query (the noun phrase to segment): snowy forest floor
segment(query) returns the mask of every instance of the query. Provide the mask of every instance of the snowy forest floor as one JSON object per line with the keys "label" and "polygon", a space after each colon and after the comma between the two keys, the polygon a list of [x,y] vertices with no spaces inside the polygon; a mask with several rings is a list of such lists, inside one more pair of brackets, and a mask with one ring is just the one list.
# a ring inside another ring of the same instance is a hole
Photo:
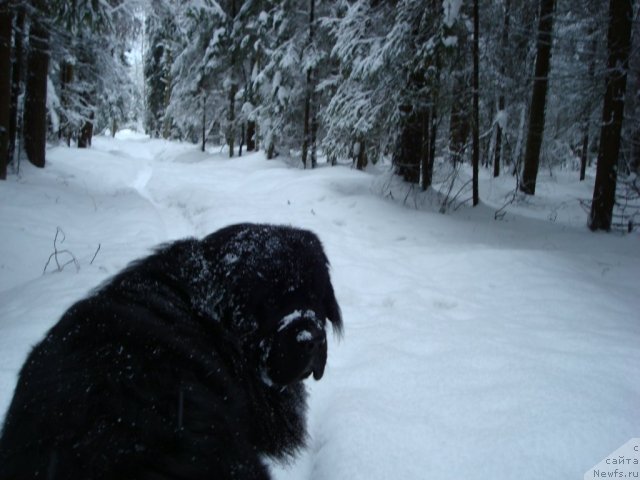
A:
{"label": "snowy forest floor", "polygon": [[[481,181],[482,205],[474,210],[464,206],[445,216],[438,213],[439,196],[406,194],[388,174],[321,165],[313,171],[293,168],[281,160],[265,161],[262,152],[228,160],[220,151],[201,153],[193,146],[122,133],[116,139],[97,137],[90,151],[55,147],[48,150],[48,167],[40,171],[23,162],[19,176],[13,175],[0,186],[0,412],[7,409],[19,369],[30,348],[73,302],[156,244],[187,236],[201,236],[228,224],[246,221],[284,223],[311,229],[321,237],[332,265],[332,276],[345,321],[345,339],[331,341],[326,376],[318,383],[310,381],[309,448],[289,466],[273,465],[276,480],[439,479],[497,479],[582,478],[583,473],[629,439],[640,436],[640,291],[640,235],[589,233],[578,199],[589,199],[594,179],[578,184],[575,173],[550,176],[542,171],[536,197],[510,205],[503,220],[494,221],[494,211],[505,203],[515,180],[509,176]],[[60,264],[76,258],[59,273],[52,258],[44,275],[58,226],[64,231],[57,243]]]}

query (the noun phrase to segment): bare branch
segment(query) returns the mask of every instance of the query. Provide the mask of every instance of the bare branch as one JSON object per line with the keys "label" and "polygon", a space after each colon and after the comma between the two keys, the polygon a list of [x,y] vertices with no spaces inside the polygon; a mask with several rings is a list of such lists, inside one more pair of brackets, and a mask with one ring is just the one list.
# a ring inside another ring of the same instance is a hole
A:
{"label": "bare branch", "polygon": [[100,250],[101,246],[101,244],[99,244],[90,262],[90,265],[92,265]]}

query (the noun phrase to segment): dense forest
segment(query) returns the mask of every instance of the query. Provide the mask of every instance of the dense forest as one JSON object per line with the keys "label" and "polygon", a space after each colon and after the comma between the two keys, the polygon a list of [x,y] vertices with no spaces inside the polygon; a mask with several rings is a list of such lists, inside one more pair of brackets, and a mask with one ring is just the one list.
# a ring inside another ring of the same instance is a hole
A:
{"label": "dense forest", "polygon": [[71,147],[88,148],[95,133],[115,133],[121,127],[144,129],[150,136],[191,141],[205,147],[207,143],[227,146],[230,157],[259,149],[270,159],[279,154],[296,158],[304,168],[314,168],[318,162],[352,162],[356,169],[387,161],[404,181],[426,191],[439,171],[454,175],[463,166],[472,165],[471,203],[478,204],[478,169],[487,168],[494,176],[514,175],[517,195],[534,195],[539,169],[575,169],[576,181],[584,180],[588,167],[596,165],[596,179],[587,225],[594,231],[633,227],[634,215],[623,215],[617,206],[636,202],[640,196],[640,31],[638,2],[631,0],[195,0],[0,0],[0,179],[16,169],[22,155],[36,166],[45,167],[46,142],[64,142]]}

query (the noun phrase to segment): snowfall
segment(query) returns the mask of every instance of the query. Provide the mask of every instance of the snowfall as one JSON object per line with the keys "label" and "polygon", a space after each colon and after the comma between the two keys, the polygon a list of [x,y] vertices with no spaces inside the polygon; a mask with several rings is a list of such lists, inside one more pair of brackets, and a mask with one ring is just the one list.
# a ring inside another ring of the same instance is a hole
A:
{"label": "snowfall", "polygon": [[447,214],[439,213],[441,195],[407,190],[383,165],[362,173],[345,165],[305,170],[281,157],[268,161],[261,152],[231,159],[218,147],[202,153],[192,144],[155,140],[126,130],[113,137],[96,137],[89,151],[57,146],[48,148],[46,169],[36,169],[23,160],[19,171],[0,184],[0,419],[11,399],[19,369],[30,349],[69,306],[135,258],[145,255],[157,244],[188,236],[201,237],[225,225],[247,221],[294,225],[312,230],[321,238],[332,265],[332,279],[346,324],[343,339],[330,338],[328,366],[322,381],[309,380],[309,447],[289,465],[272,464],[273,477],[280,480],[463,479],[576,479],[633,437],[640,437],[640,234],[590,233],[582,204],[592,196],[593,172],[581,184],[574,170],[541,170],[535,197],[510,203],[495,220],[495,212],[510,200],[515,181],[509,174],[494,180],[483,169],[480,185],[482,204],[475,208],[454,203]]}

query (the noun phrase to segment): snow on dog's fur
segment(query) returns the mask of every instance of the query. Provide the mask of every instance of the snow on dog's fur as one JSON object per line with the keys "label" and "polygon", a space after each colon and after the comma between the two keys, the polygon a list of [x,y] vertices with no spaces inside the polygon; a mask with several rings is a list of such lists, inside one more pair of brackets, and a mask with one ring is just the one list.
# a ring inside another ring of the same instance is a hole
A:
{"label": "snow on dog's fur", "polygon": [[30,354],[21,371],[0,439],[0,479],[140,479],[144,478],[221,479],[269,479],[269,473],[261,457],[286,458],[305,445],[306,393],[302,380],[312,374],[317,380],[323,376],[327,353],[325,329],[327,319],[339,333],[343,324],[329,276],[328,262],[318,238],[311,232],[288,227],[244,224],[227,227],[200,240],[186,239],[162,247],[155,253],[130,265],[89,296],[73,305]]}

